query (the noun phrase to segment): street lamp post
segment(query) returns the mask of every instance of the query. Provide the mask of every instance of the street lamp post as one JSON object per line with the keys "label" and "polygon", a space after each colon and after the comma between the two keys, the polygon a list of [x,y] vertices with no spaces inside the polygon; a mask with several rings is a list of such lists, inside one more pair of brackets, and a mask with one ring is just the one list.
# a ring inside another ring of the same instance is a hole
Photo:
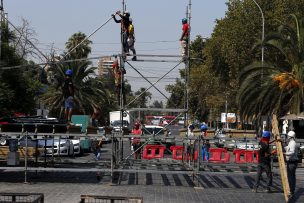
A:
{"label": "street lamp post", "polygon": [[[263,12],[260,6],[256,1],[257,0],[253,0],[253,1],[259,9],[260,12],[262,17],[262,43],[264,40],[264,33],[265,21]],[[264,45],[262,45],[262,49],[261,52],[262,50],[261,56],[262,54],[261,58],[262,64],[263,67],[264,61]],[[263,77],[263,73],[262,71],[262,75]]]}
{"label": "street lamp post", "polygon": [[[265,21],[263,12],[260,6],[256,1],[257,0],[253,0],[254,4],[255,3],[259,10],[261,14],[262,20],[262,41],[261,56],[262,54],[261,59],[262,66],[261,77],[261,85],[262,83],[263,77],[263,73],[264,57],[264,43],[263,45],[264,37],[264,33]],[[260,115],[261,113],[261,107],[260,109]]]}

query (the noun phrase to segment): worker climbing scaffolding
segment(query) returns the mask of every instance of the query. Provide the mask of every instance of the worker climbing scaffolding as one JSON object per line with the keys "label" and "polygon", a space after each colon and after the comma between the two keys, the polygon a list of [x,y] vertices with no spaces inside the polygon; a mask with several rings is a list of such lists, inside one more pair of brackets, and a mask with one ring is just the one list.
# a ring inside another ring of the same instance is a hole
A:
{"label": "worker climbing scaffolding", "polygon": [[117,56],[115,56],[115,60],[113,61],[112,68],[114,75],[115,89],[117,97],[118,105],[120,105],[120,97],[122,93],[123,99],[123,103],[126,103],[126,98],[124,88],[124,82],[122,80],[122,74],[124,74],[126,73],[124,68],[123,68],[119,65],[119,61]]}
{"label": "worker climbing scaffolding", "polygon": [[182,34],[180,38],[181,46],[181,51],[182,49],[181,53],[184,60],[185,60],[187,55],[188,55],[188,49],[187,51],[188,47],[189,39],[190,27],[188,23],[188,20],[185,18],[183,18],[182,21],[183,26],[182,29]]}

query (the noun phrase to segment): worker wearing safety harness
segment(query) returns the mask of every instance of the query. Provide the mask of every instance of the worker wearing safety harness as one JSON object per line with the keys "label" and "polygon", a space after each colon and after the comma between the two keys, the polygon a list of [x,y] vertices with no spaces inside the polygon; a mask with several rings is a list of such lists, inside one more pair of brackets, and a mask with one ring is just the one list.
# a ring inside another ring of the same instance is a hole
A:
{"label": "worker wearing safety harness", "polygon": [[[117,23],[121,23],[122,33],[122,40],[123,50],[125,54],[128,54],[129,52],[129,48],[127,40],[128,40],[129,35],[129,31],[128,31],[130,23],[130,18],[129,20],[130,15],[131,14],[127,11],[124,12],[124,16],[123,14],[122,16],[120,11],[117,11],[116,14],[112,14],[112,16],[115,22]],[[118,21],[115,17],[115,15],[119,15],[121,19],[119,20]]]}
{"label": "worker wearing safety harness", "polygon": [[183,26],[182,29],[182,34],[180,40],[181,44],[182,54],[183,59],[185,59],[188,54],[188,50],[187,52],[189,40],[190,27],[186,18],[183,18],[182,21]]}
{"label": "worker wearing safety harness", "polygon": [[134,56],[133,55],[132,61],[136,61],[137,59],[136,55],[136,51],[134,47],[135,40],[134,27],[132,18],[129,18],[130,24],[128,30],[129,35],[128,36],[128,41],[127,39],[129,49],[131,50]]}

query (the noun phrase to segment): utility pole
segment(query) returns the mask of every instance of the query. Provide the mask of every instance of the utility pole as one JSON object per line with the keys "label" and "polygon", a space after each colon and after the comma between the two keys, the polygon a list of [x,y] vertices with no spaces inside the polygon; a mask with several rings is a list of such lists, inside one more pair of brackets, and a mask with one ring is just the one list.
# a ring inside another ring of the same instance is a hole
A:
{"label": "utility pole", "polygon": [[186,17],[188,21],[189,27],[188,41],[186,49],[187,51],[187,55],[185,61],[185,82],[185,94],[184,109],[186,109],[186,113],[184,119],[184,123],[186,128],[186,130],[189,124],[189,111],[188,113],[189,107],[189,101],[188,103],[189,91],[190,73],[190,52],[189,50],[190,46],[190,42],[191,24],[191,0],[189,0],[189,3],[186,9]]}
{"label": "utility pole", "polygon": [[1,0],[0,11],[0,58],[1,60],[1,56],[2,52],[1,54],[2,44],[2,27],[4,23],[3,23],[4,21],[2,20],[6,18],[3,18],[4,13],[3,4],[3,0]]}
{"label": "utility pole", "polygon": [[[124,74],[122,71],[125,67],[126,54],[124,51],[124,47],[123,40],[124,42],[123,35],[123,28],[121,25],[121,45],[122,55],[120,58],[120,67],[121,75],[120,90],[120,98],[119,96],[120,102],[120,110],[121,128],[121,136],[123,136],[124,132],[123,125],[124,127],[123,123],[124,105],[126,105],[122,102],[124,102]],[[120,159],[123,160],[123,150],[124,146],[123,142],[123,138],[119,138],[121,139],[121,150]],[[126,1],[122,0],[122,15],[124,15],[125,9],[125,2]]]}

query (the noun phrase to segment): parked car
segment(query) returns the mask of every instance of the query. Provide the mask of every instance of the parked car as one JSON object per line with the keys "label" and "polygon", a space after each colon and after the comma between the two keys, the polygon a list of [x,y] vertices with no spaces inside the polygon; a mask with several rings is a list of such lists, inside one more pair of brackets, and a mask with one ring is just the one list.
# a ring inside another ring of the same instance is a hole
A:
{"label": "parked car", "polygon": [[73,151],[74,155],[82,155],[83,151],[80,144],[80,140],[78,139],[73,139],[71,140],[73,144]]}
{"label": "parked car", "polygon": [[153,137],[155,139],[152,139],[152,143],[157,143],[162,142],[160,143],[165,144],[167,149],[171,148],[169,147],[175,145],[175,137],[172,137],[170,131],[167,129],[161,126],[153,125],[146,125],[142,128],[143,136],[149,137]]}
{"label": "parked car", "polygon": [[252,150],[257,150],[259,149],[259,145],[257,141],[251,140],[242,140],[244,141],[237,142],[236,145],[236,149]]}
{"label": "parked car", "polygon": [[111,136],[110,134],[106,134],[105,129],[104,127],[98,127],[98,135],[100,135],[101,139],[103,142],[104,143],[110,143],[111,141]]}
{"label": "parked car", "polygon": [[119,132],[121,130],[121,126],[124,126],[122,127],[130,129],[130,125],[128,121],[124,120],[123,121],[119,120],[116,120],[111,123],[111,127],[113,127],[113,131],[115,132]]}
{"label": "parked car", "polygon": [[[38,147],[46,149],[46,155],[49,156],[53,154],[57,156],[59,155],[62,156],[73,156],[74,154],[74,146],[72,141],[68,139],[62,138],[64,139],[60,139],[60,145],[59,143],[59,139],[46,139],[38,140]],[[45,155],[43,149],[43,156]]]}

